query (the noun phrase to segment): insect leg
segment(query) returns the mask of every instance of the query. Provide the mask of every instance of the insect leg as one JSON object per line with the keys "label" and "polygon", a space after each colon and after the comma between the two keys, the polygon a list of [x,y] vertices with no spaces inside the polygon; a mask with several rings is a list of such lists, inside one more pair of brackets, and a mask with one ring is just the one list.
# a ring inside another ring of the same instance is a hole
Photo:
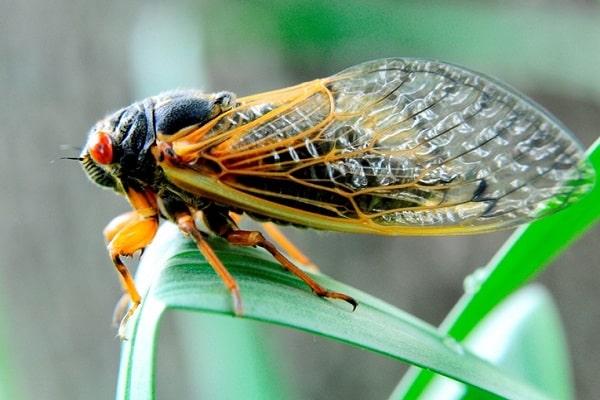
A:
{"label": "insect leg", "polygon": [[354,310],[358,304],[356,300],[349,296],[341,293],[330,291],[325,288],[312,279],[309,275],[295,265],[290,261],[270,242],[258,231],[231,230],[222,235],[229,243],[241,246],[256,246],[261,247],[268,251],[283,267],[294,274],[308,285],[317,296],[343,300],[352,305]]}
{"label": "insect leg", "polygon": [[195,224],[194,219],[189,213],[178,213],[175,217],[176,223],[181,231],[193,239],[200,251],[218,275],[221,278],[232,295],[234,307],[234,312],[237,316],[241,316],[243,312],[241,297],[237,283],[233,277],[225,267],[209,244],[204,240],[202,234],[197,228]]}
{"label": "insect leg", "polygon": [[133,277],[120,257],[131,256],[142,251],[151,242],[155,235],[158,227],[158,214],[149,194],[128,190],[127,195],[135,210],[124,214],[113,219],[104,230],[104,236],[108,243],[107,247],[112,261],[119,274],[125,294],[119,301],[115,309],[113,316],[116,322],[126,308],[127,300],[131,300],[132,306],[121,319],[118,332],[119,337],[124,338],[127,322],[134,314],[141,301],[141,297],[135,285]]}
{"label": "insect leg", "polygon": [[261,225],[270,238],[276,243],[290,256],[304,267],[313,271],[318,272],[319,268],[300,250],[288,239],[274,223],[270,222],[263,222]]}
{"label": "insect leg", "polygon": [[[274,223],[270,222],[264,222],[260,224],[270,238],[291,257],[305,268],[315,272],[319,272],[319,268],[299,249],[294,245]],[[242,215],[231,213],[229,215],[235,223],[238,226],[242,218]]]}
{"label": "insect leg", "polygon": [[[132,303],[131,307],[123,317],[120,324],[119,332],[119,336],[123,338],[127,321],[131,318],[141,301],[141,297],[136,288],[135,283],[131,274],[121,259],[122,256],[132,256],[139,251],[141,251],[148,245],[155,235],[158,224],[157,218],[148,218],[136,211],[133,211],[116,218],[109,224],[105,230],[105,237],[109,242],[107,247],[114,265],[121,279],[122,285],[126,293],[129,297]],[[124,299],[120,300],[115,310],[114,316],[117,318],[121,315],[126,305],[127,296]]]}

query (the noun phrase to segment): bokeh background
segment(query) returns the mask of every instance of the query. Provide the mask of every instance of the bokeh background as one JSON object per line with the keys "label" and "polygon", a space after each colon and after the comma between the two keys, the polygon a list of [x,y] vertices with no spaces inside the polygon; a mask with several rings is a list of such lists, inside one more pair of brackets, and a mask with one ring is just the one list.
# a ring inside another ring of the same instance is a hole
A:
{"label": "bokeh background", "polygon": [[[483,1],[421,2],[339,0],[327,1],[190,1],[184,2],[0,0],[0,168],[2,224],[0,246],[0,364],[12,383],[14,399],[109,399],[114,397],[120,345],[110,324],[113,307],[121,292],[104,247],[100,231],[111,218],[129,209],[124,199],[90,185],[77,163],[56,158],[77,155],[91,124],[106,113],[156,91],[177,87],[197,87],[210,91],[228,89],[242,96],[332,74],[355,63],[382,57],[401,56],[430,57],[458,63],[500,78],[535,98],[571,128],[586,148],[599,136],[600,116],[600,2],[591,0]],[[461,295],[463,278],[487,262],[508,236],[508,232],[464,238],[389,238],[291,230],[289,234],[328,275],[378,296],[431,323],[438,324]],[[316,336],[265,325],[265,340],[273,343],[282,355],[272,361],[288,372],[300,398],[386,398],[405,369],[402,364]],[[538,279],[550,289],[560,309],[570,346],[578,398],[593,399],[600,391],[598,364],[600,357],[599,256],[600,230],[597,226],[566,252]],[[185,350],[175,325],[167,318],[161,350],[161,371],[176,377],[181,370],[176,354]],[[190,393],[178,379],[163,379],[158,392],[165,398],[186,398]],[[61,150],[61,145],[74,145],[73,149]]]}

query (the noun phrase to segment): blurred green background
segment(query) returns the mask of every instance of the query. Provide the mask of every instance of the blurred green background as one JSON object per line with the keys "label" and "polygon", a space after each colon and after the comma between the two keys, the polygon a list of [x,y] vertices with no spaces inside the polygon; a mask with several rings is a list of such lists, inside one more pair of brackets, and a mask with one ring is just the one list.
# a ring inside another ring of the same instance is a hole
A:
{"label": "blurred green background", "polygon": [[[19,391],[14,395],[26,399],[108,399],[114,397],[120,345],[110,324],[113,307],[121,292],[102,240],[101,230],[112,217],[129,209],[124,199],[90,185],[77,163],[52,159],[77,155],[77,150],[60,150],[62,144],[82,146],[90,126],[106,113],[156,91],[177,87],[198,87],[208,91],[231,90],[242,96],[329,75],[346,67],[370,59],[397,56],[429,57],[454,62],[496,77],[529,94],[568,125],[586,148],[599,136],[600,113],[600,2],[539,0],[526,5],[519,1],[400,2],[396,1],[223,1],[169,2],[115,1],[93,2],[0,0],[0,119],[2,126],[0,204],[4,213],[0,241],[0,333],[9,345],[0,355]],[[388,238],[290,230],[289,235],[329,275],[382,298],[433,324],[438,324],[461,295],[463,278],[490,259],[510,232],[463,238]],[[272,362],[280,365],[303,398],[386,398],[406,367],[391,360],[308,334],[266,325],[264,340],[271,342],[282,354]],[[562,255],[540,279],[554,294],[564,320],[572,355],[578,398],[593,399],[600,393],[598,374],[600,315],[599,227]],[[188,398],[179,354],[187,348],[177,322],[181,315],[169,315],[164,325],[159,368],[159,398]],[[197,340],[211,340],[199,332]]]}

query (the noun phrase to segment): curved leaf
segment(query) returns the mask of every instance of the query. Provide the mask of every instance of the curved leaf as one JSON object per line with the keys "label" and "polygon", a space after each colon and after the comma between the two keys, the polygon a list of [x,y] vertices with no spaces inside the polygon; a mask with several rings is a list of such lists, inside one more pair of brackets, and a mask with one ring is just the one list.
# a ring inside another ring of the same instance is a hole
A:
{"label": "curved leaf", "polygon": [[[508,398],[546,398],[542,393],[471,354],[454,340],[440,333],[433,327],[400,310],[373,297],[321,275],[313,275],[317,281],[330,289],[350,294],[361,303],[355,312],[343,301],[321,299],[311,293],[304,284],[274,261],[263,251],[250,248],[235,248],[218,238],[210,238],[210,243],[239,284],[246,318],[297,328],[339,340],[392,357]],[[128,334],[129,340],[124,342],[121,375],[119,381],[118,398],[153,398],[156,340],[161,317],[168,308],[232,315],[231,296],[223,284],[197,250],[195,244],[184,238],[172,224],[164,224],[141,264],[138,281],[148,289],[136,318],[130,322]]]}

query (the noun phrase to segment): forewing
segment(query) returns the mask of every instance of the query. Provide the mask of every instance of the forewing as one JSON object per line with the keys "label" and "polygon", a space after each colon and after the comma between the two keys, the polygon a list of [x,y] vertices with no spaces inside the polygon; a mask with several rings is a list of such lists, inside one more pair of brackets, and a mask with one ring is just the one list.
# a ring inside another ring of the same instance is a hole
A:
{"label": "forewing", "polygon": [[[492,79],[458,67],[434,61],[407,59],[384,59],[355,66],[329,78],[310,82],[290,88],[240,99],[237,107],[213,121],[180,145],[178,153],[188,156],[189,166],[202,174],[211,175],[231,191],[220,192],[219,199],[259,216],[313,227],[390,234],[457,234],[493,230],[526,222],[556,210],[577,199],[590,188],[592,179],[589,167],[583,162],[581,149],[566,129],[539,106]],[[240,198],[255,199],[263,205],[258,211]],[[206,183],[203,192],[212,192]]]}

